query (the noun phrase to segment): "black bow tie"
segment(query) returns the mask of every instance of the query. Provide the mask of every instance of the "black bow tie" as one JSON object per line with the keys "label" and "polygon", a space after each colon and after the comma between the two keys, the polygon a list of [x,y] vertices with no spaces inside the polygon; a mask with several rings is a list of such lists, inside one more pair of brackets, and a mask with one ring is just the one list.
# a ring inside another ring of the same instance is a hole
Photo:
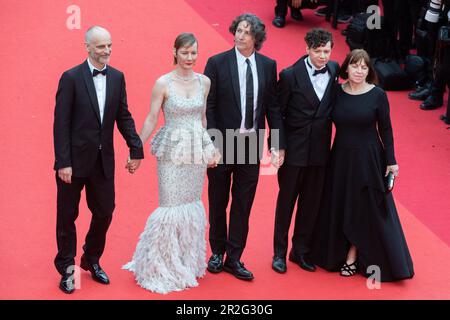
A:
{"label": "black bow tie", "polygon": [[306,62],[310,68],[314,70],[313,75],[314,76],[318,75],[319,74],[323,74],[327,72],[328,72],[328,67],[327,65],[323,68],[319,70],[316,69],[312,67],[308,60],[306,60]]}
{"label": "black bow tie", "polygon": [[313,76],[315,76],[319,74],[323,74],[328,72],[328,68],[326,65],[325,67],[319,70],[314,70]]}
{"label": "black bow tie", "polygon": [[107,71],[108,69],[106,68],[101,71],[96,69],[93,69],[93,77],[95,77],[99,74],[105,75],[106,77]]}

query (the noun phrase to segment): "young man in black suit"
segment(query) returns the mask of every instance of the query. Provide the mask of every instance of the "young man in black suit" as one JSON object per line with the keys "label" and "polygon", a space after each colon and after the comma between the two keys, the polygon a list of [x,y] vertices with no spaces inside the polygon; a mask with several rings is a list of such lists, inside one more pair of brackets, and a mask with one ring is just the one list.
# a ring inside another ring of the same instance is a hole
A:
{"label": "young man in black suit", "polygon": [[313,29],[305,35],[308,54],[299,59],[295,64],[281,72],[278,87],[278,99],[283,116],[286,139],[285,161],[278,172],[279,191],[275,216],[274,245],[274,255],[271,267],[277,272],[282,273],[286,272],[286,259],[288,243],[288,234],[294,207],[297,200],[297,209],[294,232],[289,259],[307,271],[315,271],[315,266],[309,261],[308,256],[313,229],[316,221],[324,182],[325,168],[329,152],[331,139],[331,121],[329,117],[335,93],[338,83],[338,63],[329,60],[333,45],[332,34],[324,29]]}
{"label": "young man in black suit", "polygon": [[107,230],[111,222],[115,203],[113,131],[116,123],[130,150],[130,157],[127,167],[131,173],[137,169],[144,155],[141,141],[135,130],[135,123],[128,109],[125,88],[124,74],[108,65],[112,44],[109,32],[102,27],[94,26],[87,31],[85,37],[88,59],[81,64],[63,73],[60,80],[56,96],[56,103],[54,117],[54,137],[56,182],[57,186],[57,238],[58,252],[54,261],[57,269],[61,275],[60,288],[64,293],[71,293],[75,290],[73,278],[76,250],[76,232],[75,221],[78,215],[81,190],[86,186],[86,200],[92,215],[90,227],[85,240],[84,253],[81,259],[80,267],[91,272],[93,279],[103,284],[109,284],[110,280],[99,264],[99,260],[104,250]]}
{"label": "young man in black suit", "polygon": [[[240,260],[247,241],[249,217],[255,194],[258,180],[265,121],[267,119],[271,132],[270,146],[272,151],[272,164],[278,166],[283,162],[284,148],[284,139],[282,135],[282,118],[276,99],[276,62],[258,52],[266,38],[265,26],[259,18],[252,14],[244,14],[237,17],[232,23],[229,30],[234,36],[235,48],[214,56],[208,60],[204,74],[211,79],[211,87],[208,98],[206,113],[209,133],[213,128],[221,138],[216,137],[215,144],[221,150],[223,163],[214,168],[208,168],[209,221],[210,225],[209,237],[212,253],[208,263],[208,270],[213,273],[218,273],[224,270],[243,280],[253,280],[253,275]],[[229,227],[227,229],[226,211],[229,201],[230,187],[232,196]],[[222,261],[226,252],[226,261]]]}

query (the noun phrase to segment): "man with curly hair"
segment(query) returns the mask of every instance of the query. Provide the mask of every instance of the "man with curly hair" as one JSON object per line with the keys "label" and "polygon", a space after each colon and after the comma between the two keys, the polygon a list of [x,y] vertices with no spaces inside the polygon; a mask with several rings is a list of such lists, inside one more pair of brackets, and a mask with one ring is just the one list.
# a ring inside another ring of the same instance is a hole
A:
{"label": "man with curly hair", "polygon": [[[258,181],[263,138],[266,118],[271,130],[270,144],[273,164],[276,168],[282,163],[284,154],[281,114],[276,100],[276,62],[258,52],[266,38],[265,24],[254,14],[242,14],[233,21],[229,29],[234,36],[235,47],[208,59],[204,74],[210,78],[211,86],[206,107],[207,127],[210,132],[215,129],[223,139],[221,145],[218,138],[214,142],[221,151],[223,162],[216,167],[208,169],[209,220],[210,224],[209,238],[212,254],[207,267],[209,272],[218,273],[224,270],[243,280],[253,280],[253,275],[240,260],[246,245],[249,226],[249,217],[255,194]],[[227,228],[227,210],[230,192],[232,196],[229,224]],[[224,253],[226,258],[224,263]]]}
{"label": "man with curly hair", "polygon": [[297,208],[294,232],[292,240],[292,248],[289,255],[289,260],[297,264],[303,269],[311,272],[315,271],[315,267],[308,258],[312,235],[318,213],[322,190],[324,185],[325,167],[329,152],[331,139],[331,121],[329,117],[335,93],[338,83],[338,63],[329,60],[333,45],[332,34],[324,29],[317,28],[309,31],[305,36],[307,55],[302,57],[290,67],[281,71],[278,86],[278,99],[283,117],[286,142],[285,161],[278,171],[279,192],[277,201],[275,217],[273,270],[279,273],[285,273],[287,269],[286,264],[286,259],[288,244],[288,234],[294,207],[297,201]]}

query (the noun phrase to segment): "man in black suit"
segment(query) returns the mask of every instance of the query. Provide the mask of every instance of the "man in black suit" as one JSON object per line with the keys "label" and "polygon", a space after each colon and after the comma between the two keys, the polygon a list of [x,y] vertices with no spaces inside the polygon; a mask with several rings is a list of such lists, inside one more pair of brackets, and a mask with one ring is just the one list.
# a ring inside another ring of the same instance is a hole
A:
{"label": "man in black suit", "polygon": [[[272,151],[272,164],[278,166],[282,163],[284,154],[284,143],[281,114],[276,101],[276,61],[257,53],[266,39],[265,26],[259,18],[252,14],[244,14],[237,17],[232,23],[229,30],[234,36],[235,48],[211,57],[208,61],[204,72],[212,81],[207,103],[207,125],[209,132],[215,131],[215,143],[223,155],[222,162],[217,167],[208,169],[209,220],[210,224],[209,238],[212,251],[208,264],[208,270],[213,273],[218,273],[224,270],[243,280],[253,280],[253,275],[240,260],[247,241],[249,217],[257,186],[266,117],[272,134],[268,141]],[[230,186],[232,197],[228,235],[227,230],[226,210],[229,202]],[[226,261],[222,261],[226,252]]]}
{"label": "man in black suit", "polygon": [[278,87],[278,95],[280,107],[283,115],[286,140],[286,147],[285,160],[278,172],[279,191],[275,215],[274,246],[274,255],[271,267],[277,272],[282,273],[286,272],[286,258],[288,243],[288,233],[295,203],[298,198],[294,232],[289,259],[307,271],[315,271],[315,266],[308,260],[308,252],[310,248],[311,237],[318,213],[324,181],[325,167],[329,153],[331,138],[331,121],[329,117],[332,104],[338,83],[338,64],[329,60],[333,45],[332,34],[324,29],[313,29],[305,35],[308,55],[302,57],[295,64],[281,72]]}
{"label": "man in black suit", "polygon": [[86,32],[85,39],[88,59],[81,64],[63,73],[58,85],[54,118],[54,139],[57,192],[57,240],[58,252],[54,261],[57,269],[61,275],[60,288],[65,294],[74,292],[73,274],[76,252],[76,232],[75,221],[78,215],[81,190],[86,186],[86,201],[93,216],[83,249],[84,253],[81,259],[80,267],[91,272],[93,279],[103,284],[109,284],[110,280],[99,264],[99,260],[104,250],[107,230],[110,225],[115,204],[113,130],[116,123],[130,150],[130,155],[127,167],[132,174],[138,167],[143,156],[142,142],[136,132],[134,121],[128,109],[125,88],[125,82],[123,73],[107,65],[110,57],[112,44],[109,32],[100,26],[93,26]]}

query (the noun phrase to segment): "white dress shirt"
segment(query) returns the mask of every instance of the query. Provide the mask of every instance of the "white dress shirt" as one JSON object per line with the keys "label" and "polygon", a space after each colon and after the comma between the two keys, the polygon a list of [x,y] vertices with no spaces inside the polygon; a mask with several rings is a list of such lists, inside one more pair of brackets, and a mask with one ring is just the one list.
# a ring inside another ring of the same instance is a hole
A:
{"label": "white dress shirt", "polygon": [[329,71],[325,73],[318,74],[315,76],[313,76],[314,71],[316,70],[310,60],[310,59],[309,55],[305,60],[306,69],[307,69],[309,76],[311,82],[316,94],[320,101],[321,101],[323,97],[331,77]]}
{"label": "white dress shirt", "polygon": [[[104,113],[106,96],[106,75],[100,74],[96,75],[98,76],[93,77],[93,80],[96,92],[99,108],[100,114],[100,118],[101,122],[103,121],[103,117]],[[88,57],[87,61],[92,75],[94,69],[96,69],[91,63],[89,59]],[[106,69],[106,64],[103,69],[98,71],[104,71],[102,70]]]}
{"label": "white dress shirt", "polygon": [[248,57],[251,67],[253,77],[254,107],[253,118],[253,122],[254,126],[250,129],[246,129],[245,126],[246,102],[246,78],[247,66],[246,59],[248,58],[242,55],[236,47],[235,49],[236,54],[238,70],[240,91],[241,109],[242,119],[240,129],[240,133],[254,132],[256,129],[256,113],[258,93],[258,77],[255,57],[255,53]]}

